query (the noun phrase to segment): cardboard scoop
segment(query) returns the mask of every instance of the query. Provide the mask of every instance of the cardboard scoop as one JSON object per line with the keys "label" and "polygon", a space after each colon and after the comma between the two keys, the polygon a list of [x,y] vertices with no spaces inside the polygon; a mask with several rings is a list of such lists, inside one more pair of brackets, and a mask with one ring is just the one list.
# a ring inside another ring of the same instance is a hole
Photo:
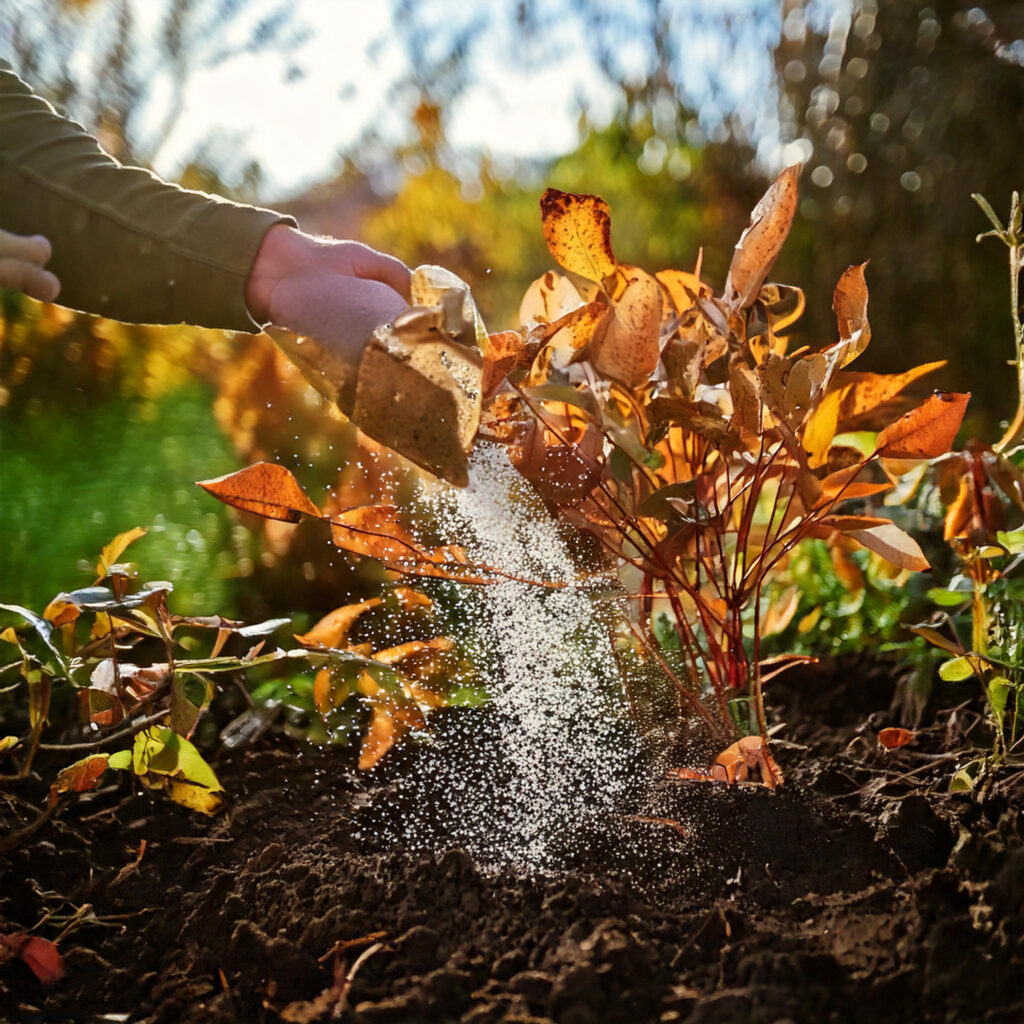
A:
{"label": "cardboard scoop", "polygon": [[416,268],[411,279],[411,306],[373,332],[355,368],[313,338],[293,339],[275,335],[275,339],[314,387],[337,405],[364,433],[437,476],[460,487],[468,483],[468,455],[479,426],[482,397],[482,350],[487,335],[466,284],[446,269],[429,265]]}

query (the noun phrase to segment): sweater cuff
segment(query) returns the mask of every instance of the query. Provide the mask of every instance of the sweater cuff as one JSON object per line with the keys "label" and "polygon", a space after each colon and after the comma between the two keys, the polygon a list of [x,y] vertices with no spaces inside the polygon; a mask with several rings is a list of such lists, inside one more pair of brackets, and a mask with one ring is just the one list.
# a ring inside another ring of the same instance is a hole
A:
{"label": "sweater cuff", "polygon": [[186,245],[191,257],[178,256],[178,267],[172,283],[174,319],[195,323],[214,322],[223,329],[249,333],[261,333],[265,325],[256,322],[246,305],[245,294],[247,283],[260,246],[267,231],[278,223],[298,227],[295,218],[269,210],[245,206],[222,200],[209,203],[189,226]]}

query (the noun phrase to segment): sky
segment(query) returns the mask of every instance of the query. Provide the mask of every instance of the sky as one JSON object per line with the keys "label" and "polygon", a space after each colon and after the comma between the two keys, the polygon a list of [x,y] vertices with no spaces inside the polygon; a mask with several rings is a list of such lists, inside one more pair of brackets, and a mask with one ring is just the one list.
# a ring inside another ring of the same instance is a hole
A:
{"label": "sky", "polygon": [[[299,79],[287,80],[285,63],[268,54],[239,56],[214,69],[195,74],[187,89],[184,115],[153,161],[158,172],[172,175],[203,137],[221,125],[230,126],[264,170],[267,192],[279,194],[299,189],[303,183],[322,179],[337,162],[337,154],[354,142],[368,125],[387,137],[399,138],[408,131],[409,109],[389,98],[387,86],[407,70],[406,56],[391,30],[391,4],[377,0],[295,0],[296,17],[314,30],[306,42],[289,56],[305,73]],[[547,69],[524,68],[501,52],[501,39],[488,35],[473,56],[472,81],[446,126],[449,142],[456,148],[483,149],[496,154],[539,158],[569,151],[577,140],[578,96],[586,96],[592,116],[599,120],[609,118],[616,94],[579,46],[567,40],[570,57]]]}
{"label": "sky", "polygon": [[[262,196],[281,200],[329,177],[344,152],[370,128],[389,145],[410,139],[413,95],[394,93],[393,84],[410,74],[410,48],[397,37],[394,21],[401,0],[288,0],[296,24],[308,29],[298,46],[282,51],[243,52],[191,71],[179,116],[168,135],[143,149],[158,172],[173,179],[205,141],[219,146],[216,163],[231,185],[231,169],[253,159],[262,167]],[[533,0],[548,22],[544,30],[526,38],[512,28],[516,0],[422,0],[415,18],[404,16],[403,26],[429,40],[429,26],[441,26],[447,39],[481,21],[488,26],[471,48],[463,69],[465,87],[446,109],[446,136],[452,148],[534,160],[564,154],[576,147],[581,106],[593,125],[610,120],[622,95],[598,68],[574,0]],[[750,123],[764,110],[764,135],[773,131],[771,48],[780,31],[781,0],[663,0],[670,17],[670,44],[687,98],[710,128],[714,119],[742,106]],[[70,9],[85,20],[76,31],[72,75],[84,79],[92,55],[87,19],[114,19],[122,2],[127,4],[142,40],[160,30],[168,0],[78,0]],[[609,40],[621,73],[628,78],[651,54],[628,28],[634,22],[642,30],[648,7],[637,0],[581,0],[587,12],[605,11],[616,27]],[[283,0],[247,0],[234,34],[220,29],[203,39],[207,51],[242,41],[256,20],[279,9]],[[34,21],[37,35],[48,32],[54,0],[0,0],[24,25]],[[145,121],[158,131],[172,98],[170,89],[156,86]],[[827,14],[849,6],[849,0],[816,0]]]}

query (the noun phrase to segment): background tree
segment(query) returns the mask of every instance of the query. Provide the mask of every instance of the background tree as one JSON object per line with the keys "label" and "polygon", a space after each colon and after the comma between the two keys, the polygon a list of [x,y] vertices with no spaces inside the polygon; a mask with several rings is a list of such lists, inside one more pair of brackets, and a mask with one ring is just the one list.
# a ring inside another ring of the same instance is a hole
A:
{"label": "background tree", "polygon": [[803,144],[807,158],[799,223],[777,271],[809,289],[805,327],[819,333],[830,331],[828,294],[844,267],[868,259],[875,369],[896,369],[911,351],[915,360],[950,359],[943,384],[976,394],[968,413],[972,427],[991,439],[997,433],[995,420],[1011,414],[1015,397],[1004,367],[1012,352],[1004,270],[999,253],[974,244],[975,236],[989,227],[970,197],[980,191],[1003,212],[1012,190],[1024,185],[1020,140],[1024,135],[1024,8],[1015,2],[977,5],[951,0],[857,0],[850,18],[837,17],[824,27],[808,0],[785,0],[781,37],[775,51],[782,141]]}

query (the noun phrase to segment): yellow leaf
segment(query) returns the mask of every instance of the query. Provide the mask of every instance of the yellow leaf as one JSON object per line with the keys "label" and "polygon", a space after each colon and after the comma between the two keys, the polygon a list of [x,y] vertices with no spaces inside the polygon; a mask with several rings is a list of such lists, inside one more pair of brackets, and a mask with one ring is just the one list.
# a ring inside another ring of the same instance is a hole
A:
{"label": "yellow leaf", "polygon": [[215,815],[224,803],[218,793],[189,782],[169,779],[166,786],[166,791],[171,800],[192,810],[208,815]]}
{"label": "yellow leaf", "polygon": [[97,576],[96,581],[97,583],[105,577],[109,571],[110,567],[116,563],[126,548],[147,533],[146,527],[135,527],[116,536],[102,549],[96,568]]}
{"label": "yellow leaf", "polygon": [[557,262],[565,269],[600,284],[616,270],[617,262],[612,251],[610,236],[610,215],[607,203],[598,196],[568,193],[548,188],[541,199],[541,209],[544,233],[550,251]]}
{"label": "yellow leaf", "polygon": [[519,323],[524,328],[529,329],[536,323],[546,324],[552,323],[583,304],[583,300],[577,290],[569,279],[554,271],[548,271],[530,285],[523,297],[519,312]]}
{"label": "yellow leaf", "polygon": [[808,463],[811,469],[819,468],[827,462],[828,453],[836,433],[841,397],[841,391],[831,391],[822,399],[808,419],[804,429],[802,444],[808,455]]}

